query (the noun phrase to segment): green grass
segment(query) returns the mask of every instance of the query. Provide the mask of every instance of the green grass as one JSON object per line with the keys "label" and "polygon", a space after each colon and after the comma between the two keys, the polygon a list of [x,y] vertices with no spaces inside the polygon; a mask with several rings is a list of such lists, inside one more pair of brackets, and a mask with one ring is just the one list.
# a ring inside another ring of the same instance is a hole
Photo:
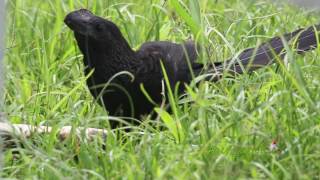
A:
{"label": "green grass", "polygon": [[[24,179],[85,179],[89,178],[96,179],[215,179],[222,178],[229,179],[244,178],[263,179],[316,179],[320,178],[320,51],[318,49],[303,56],[288,53],[285,66],[274,65],[257,71],[250,75],[244,75],[233,80],[223,80],[218,83],[205,82],[196,87],[189,85],[185,98],[177,98],[173,90],[170,96],[170,103],[175,105],[172,115],[162,111],[158,125],[167,127],[161,131],[151,126],[152,121],[147,118],[144,124],[129,133],[119,131],[109,135],[104,143],[105,151],[101,147],[102,142],[98,139],[91,143],[84,140],[79,145],[74,136],[61,143],[54,133],[42,136],[35,135],[32,141],[24,139],[22,147],[5,151],[5,165],[0,174],[1,177]],[[151,0],[147,3],[143,0],[97,0],[93,1],[61,0],[34,1],[30,0],[9,0],[8,4],[7,21],[7,32],[5,110],[10,122],[38,125],[48,125],[58,128],[65,125],[108,128],[108,114],[91,98],[85,83],[86,78],[83,74],[82,57],[71,32],[63,23],[64,16],[69,12],[80,7],[87,7],[99,15],[110,19],[119,25],[132,47],[137,48],[145,41],[158,40],[167,40],[178,42],[191,38],[200,40],[209,51],[199,60],[206,63],[226,59],[247,47],[251,47],[273,36],[319,22],[319,13],[303,11],[287,5],[278,6],[267,1],[241,0],[210,1],[206,0],[170,1]],[[278,151],[270,151],[269,146],[274,139],[278,144]],[[18,154],[11,153],[18,150]]]}

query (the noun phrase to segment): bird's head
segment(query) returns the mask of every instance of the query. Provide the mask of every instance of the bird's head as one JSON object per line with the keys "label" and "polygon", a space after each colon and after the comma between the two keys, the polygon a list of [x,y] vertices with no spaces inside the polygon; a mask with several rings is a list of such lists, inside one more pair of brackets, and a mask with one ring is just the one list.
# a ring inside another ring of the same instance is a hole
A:
{"label": "bird's head", "polygon": [[82,9],[71,12],[67,15],[64,20],[65,24],[76,34],[99,41],[109,42],[123,37],[118,27],[112,22],[108,20],[95,15],[88,10],[86,9]]}

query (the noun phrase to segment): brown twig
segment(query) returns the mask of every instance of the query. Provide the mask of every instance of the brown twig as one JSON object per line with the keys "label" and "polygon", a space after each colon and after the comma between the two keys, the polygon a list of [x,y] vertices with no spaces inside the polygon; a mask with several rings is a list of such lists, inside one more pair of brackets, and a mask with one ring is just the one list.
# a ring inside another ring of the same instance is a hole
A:
{"label": "brown twig", "polygon": [[[1,122],[0,123],[0,137],[4,138],[6,140],[12,140],[13,137],[24,138],[30,138],[32,134],[48,134],[52,132],[53,128],[49,126],[34,126],[26,124],[12,124]],[[65,126],[57,130],[57,134],[60,140],[62,141],[69,137],[73,131],[79,137],[80,135],[84,135],[88,140],[93,140],[94,137],[99,136],[103,138],[107,136],[108,131],[103,129],[91,128],[86,128],[82,127],[74,128],[71,126]]]}

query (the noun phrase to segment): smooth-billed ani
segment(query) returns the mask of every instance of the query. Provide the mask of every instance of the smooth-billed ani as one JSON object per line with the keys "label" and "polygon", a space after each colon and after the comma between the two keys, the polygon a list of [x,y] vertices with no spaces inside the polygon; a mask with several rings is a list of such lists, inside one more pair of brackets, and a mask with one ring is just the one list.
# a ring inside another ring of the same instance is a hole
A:
{"label": "smooth-billed ani", "polygon": [[[85,9],[81,9],[70,13],[65,17],[65,23],[73,32],[79,47],[84,57],[85,73],[86,75],[93,70],[93,74],[88,78],[87,83],[91,93],[96,98],[101,97],[100,103],[103,104],[110,115],[118,115],[138,118],[142,115],[150,113],[153,109],[155,105],[149,101],[141,89],[141,83],[152,100],[156,103],[161,103],[162,99],[163,72],[160,63],[162,61],[169,78],[170,86],[174,87],[179,81],[181,92],[184,88],[183,83],[189,83],[192,79],[190,66],[196,77],[200,73],[213,73],[211,80],[215,81],[219,80],[224,72],[228,72],[232,76],[236,74],[240,74],[245,71],[250,72],[256,69],[273,63],[276,56],[282,58],[285,54],[284,41],[289,42],[294,45],[296,52],[301,53],[317,47],[317,36],[320,25],[313,26],[306,29],[299,29],[294,32],[275,37],[255,48],[249,48],[245,50],[236,57],[223,61],[212,64],[209,69],[203,70],[203,65],[196,62],[199,49],[194,42],[189,41],[182,44],[178,44],[166,41],[146,42],[136,51],[132,49],[116,25],[111,21],[95,15]],[[133,75],[133,80],[129,75],[123,74],[116,77],[116,74],[123,71],[127,71]],[[191,63],[188,67],[188,61]]]}

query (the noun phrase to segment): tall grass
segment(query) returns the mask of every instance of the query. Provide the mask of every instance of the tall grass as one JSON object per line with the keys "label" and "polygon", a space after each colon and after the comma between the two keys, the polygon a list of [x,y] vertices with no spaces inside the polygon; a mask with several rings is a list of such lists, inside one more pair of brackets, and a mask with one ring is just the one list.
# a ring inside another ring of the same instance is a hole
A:
{"label": "tall grass", "polygon": [[[28,179],[36,178],[45,179],[106,179],[206,179],[223,178],[230,179],[241,178],[300,179],[319,178],[320,166],[320,125],[320,75],[319,49],[301,56],[289,53],[283,65],[274,65],[234,79],[226,79],[217,83],[205,82],[197,86],[189,85],[184,96],[179,98],[172,92],[170,101],[176,108],[173,114],[162,111],[159,125],[167,127],[160,131],[151,125],[152,121],[147,117],[142,125],[129,133],[121,132],[111,133],[103,143],[100,138],[93,142],[82,141],[79,144],[74,136],[61,143],[57,138],[55,132],[41,136],[34,135],[33,141],[23,140],[23,146],[5,151],[5,166],[1,172],[1,177]],[[7,48],[5,56],[6,68],[5,110],[11,123],[45,124],[58,128],[65,125],[107,128],[109,118],[106,112],[94,102],[85,84],[86,78],[83,74],[82,57],[71,32],[63,23],[64,16],[72,10],[85,7],[97,14],[112,20],[118,25],[133,48],[137,49],[144,41],[163,40],[181,42],[187,39],[196,39],[203,44],[206,52],[199,61],[207,63],[226,59],[247,47],[253,46],[275,35],[319,22],[319,13],[300,10],[283,4],[279,6],[266,1],[244,1],[236,0],[220,1],[194,0],[184,1],[172,0],[168,1],[154,0],[147,2],[143,0],[97,0],[93,1],[63,0],[34,1],[30,0],[9,0],[7,4]],[[269,146],[275,139],[279,150],[270,151]]]}

